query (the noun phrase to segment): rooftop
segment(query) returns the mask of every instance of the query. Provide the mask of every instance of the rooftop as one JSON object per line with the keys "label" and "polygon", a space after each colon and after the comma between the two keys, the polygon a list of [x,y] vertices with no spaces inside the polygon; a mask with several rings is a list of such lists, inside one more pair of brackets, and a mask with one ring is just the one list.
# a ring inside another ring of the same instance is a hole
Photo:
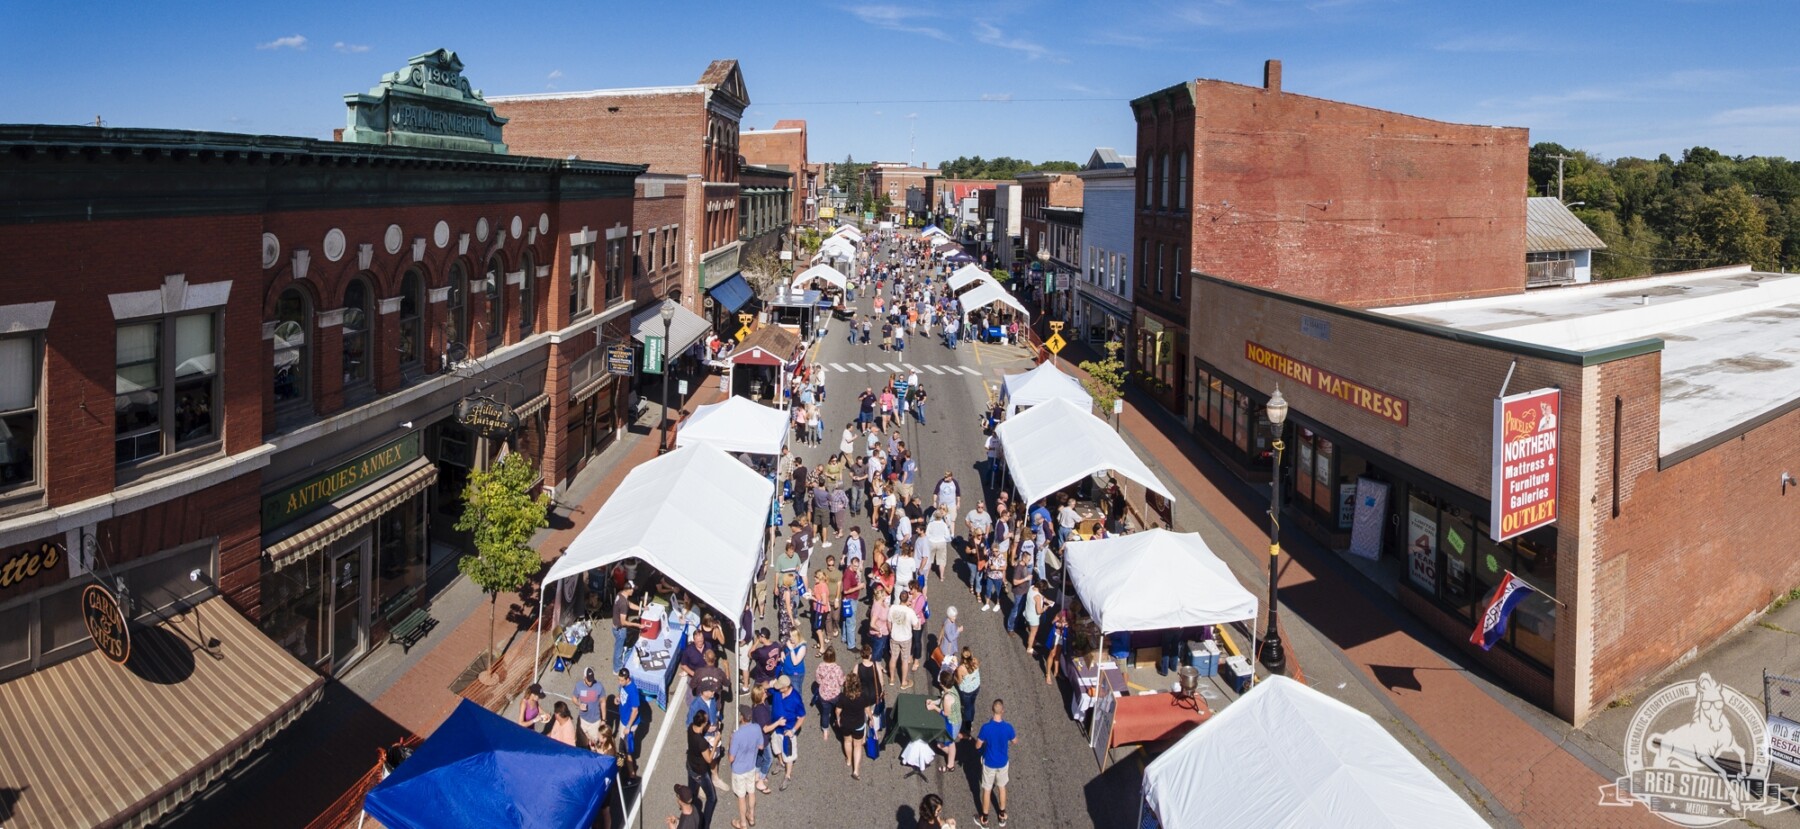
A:
{"label": "rooftop", "polygon": [[1526,250],[1530,253],[1604,249],[1606,245],[1559,199],[1554,197],[1527,197]]}
{"label": "rooftop", "polygon": [[1763,273],[1742,265],[1624,280],[1618,280],[1497,297],[1374,309],[1375,313],[1525,343],[1579,352],[1650,339],[1662,341],[1660,453],[1664,457],[1742,429],[1747,423],[1800,400],[1800,275]]}

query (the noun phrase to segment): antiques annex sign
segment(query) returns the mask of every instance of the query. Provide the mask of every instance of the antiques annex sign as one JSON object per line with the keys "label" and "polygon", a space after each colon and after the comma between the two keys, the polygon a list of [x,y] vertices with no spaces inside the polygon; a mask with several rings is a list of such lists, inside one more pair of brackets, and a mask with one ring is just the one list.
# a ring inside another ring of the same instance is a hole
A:
{"label": "antiques annex sign", "polygon": [[262,515],[264,531],[270,530],[329,503],[334,499],[370,483],[418,458],[421,453],[421,436],[416,432],[353,459],[342,465],[263,498]]}
{"label": "antiques annex sign", "polygon": [[454,52],[440,49],[410,58],[407,68],[383,75],[381,82],[366,93],[354,93],[344,96],[348,110],[343,141],[436,149],[506,153],[501,131],[507,119],[499,116],[462,74],[463,64]]}

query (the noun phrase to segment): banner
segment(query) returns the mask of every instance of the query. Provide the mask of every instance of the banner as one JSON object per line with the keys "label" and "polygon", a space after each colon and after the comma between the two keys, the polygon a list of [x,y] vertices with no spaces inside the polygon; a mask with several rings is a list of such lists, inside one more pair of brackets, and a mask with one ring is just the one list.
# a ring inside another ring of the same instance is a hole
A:
{"label": "banner", "polygon": [[1415,585],[1434,595],[1436,590],[1437,560],[1437,523],[1435,519],[1435,510],[1413,498],[1409,510],[1407,541],[1409,568],[1409,575]]}
{"label": "banner", "polygon": [[1353,520],[1349,553],[1372,560],[1379,559],[1386,520],[1389,491],[1388,484],[1365,477],[1359,477],[1356,486],[1355,514]]}
{"label": "banner", "polygon": [[1767,730],[1769,742],[1770,758],[1774,767],[1790,776],[1800,776],[1800,724],[1789,720],[1776,714],[1767,714]]}
{"label": "banner", "polygon": [[645,694],[664,700],[665,708],[669,704],[665,697],[665,693],[678,662],[677,657],[686,640],[686,631],[668,623],[663,605],[646,601],[640,621],[644,624],[637,639],[628,653],[626,662],[633,681]]}
{"label": "banner", "polygon": [[1547,388],[1496,399],[1494,403],[1490,533],[1497,542],[1555,522],[1557,516],[1560,398],[1559,389]]}

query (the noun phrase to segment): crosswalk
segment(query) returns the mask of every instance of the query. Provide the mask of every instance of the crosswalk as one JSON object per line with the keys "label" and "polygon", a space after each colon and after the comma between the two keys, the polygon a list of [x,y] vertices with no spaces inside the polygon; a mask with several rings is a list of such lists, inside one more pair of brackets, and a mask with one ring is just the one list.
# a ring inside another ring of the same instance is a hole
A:
{"label": "crosswalk", "polygon": [[888,373],[904,374],[916,371],[937,375],[967,375],[980,377],[984,375],[978,368],[963,366],[902,363],[873,363],[833,362],[821,364],[830,372],[842,372],[884,374]]}

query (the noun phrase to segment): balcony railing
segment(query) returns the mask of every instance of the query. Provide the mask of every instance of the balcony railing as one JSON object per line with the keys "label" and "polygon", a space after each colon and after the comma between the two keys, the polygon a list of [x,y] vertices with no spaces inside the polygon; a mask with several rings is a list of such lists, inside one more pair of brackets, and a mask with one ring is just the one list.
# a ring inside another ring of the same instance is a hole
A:
{"label": "balcony railing", "polygon": [[1575,280],[1575,261],[1571,259],[1562,259],[1527,263],[1527,287],[1535,287],[1551,285],[1572,284]]}

